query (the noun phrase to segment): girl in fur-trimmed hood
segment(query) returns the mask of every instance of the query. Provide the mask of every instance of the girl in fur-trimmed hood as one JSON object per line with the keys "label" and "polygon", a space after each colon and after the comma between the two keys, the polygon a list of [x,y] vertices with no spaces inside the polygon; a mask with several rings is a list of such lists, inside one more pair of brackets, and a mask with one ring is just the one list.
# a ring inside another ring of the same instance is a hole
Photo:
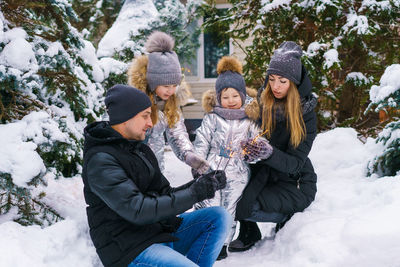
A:
{"label": "girl in fur-trimmed hood", "polygon": [[[212,206],[223,206],[234,216],[236,208],[236,203],[249,180],[249,168],[247,163],[241,158],[240,141],[255,137],[260,132],[254,121],[259,115],[259,111],[257,101],[253,101],[251,105],[246,105],[252,97],[256,97],[258,91],[250,89],[246,89],[245,82],[242,76],[242,66],[238,60],[232,57],[223,57],[219,62],[217,68],[218,76],[214,90],[208,90],[203,94],[202,103],[203,107],[206,112],[201,125],[196,132],[196,138],[194,145],[197,154],[208,161],[212,169],[217,170],[225,170],[227,179],[227,186],[223,189],[212,199],[196,204],[196,208],[200,208]],[[230,234],[226,240],[218,259],[222,259],[227,257],[226,247],[232,239],[234,235],[236,227],[236,223],[234,223]]]}
{"label": "girl in fur-trimmed hood", "polygon": [[156,156],[161,170],[164,170],[164,149],[165,145],[164,136],[164,131],[169,144],[178,158],[186,163],[200,173],[205,172],[209,167],[207,162],[193,153],[193,146],[189,139],[182,114],[180,110],[180,106],[185,105],[190,95],[191,95],[187,85],[182,79],[181,67],[177,55],[173,50],[174,46],[174,39],[168,34],[161,32],[154,32],[149,37],[146,43],[145,47],[148,54],[142,55],[134,59],[128,71],[128,84],[139,89],[147,94],[150,98],[152,103],[151,110],[152,121],[154,126],[146,135],[147,145],[152,149]]}

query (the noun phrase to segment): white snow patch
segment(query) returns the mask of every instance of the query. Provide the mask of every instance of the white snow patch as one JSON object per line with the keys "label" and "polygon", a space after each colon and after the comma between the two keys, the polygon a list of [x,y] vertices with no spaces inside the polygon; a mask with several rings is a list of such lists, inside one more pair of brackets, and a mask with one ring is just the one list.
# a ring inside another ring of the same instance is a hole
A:
{"label": "white snow patch", "polygon": [[392,94],[396,91],[400,89],[400,64],[394,64],[390,66],[388,66],[385,70],[385,71],[380,80],[380,85],[374,85],[371,87],[370,94],[370,98],[371,102],[376,103],[377,103],[383,100],[387,97]]}

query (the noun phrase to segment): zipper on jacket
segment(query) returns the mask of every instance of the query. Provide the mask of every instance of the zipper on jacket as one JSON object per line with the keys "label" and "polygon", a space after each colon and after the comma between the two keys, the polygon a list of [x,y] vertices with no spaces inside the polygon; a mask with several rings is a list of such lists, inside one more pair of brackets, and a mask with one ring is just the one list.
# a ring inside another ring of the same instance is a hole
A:
{"label": "zipper on jacket", "polygon": [[297,181],[297,189],[300,190],[300,178],[298,178]]}

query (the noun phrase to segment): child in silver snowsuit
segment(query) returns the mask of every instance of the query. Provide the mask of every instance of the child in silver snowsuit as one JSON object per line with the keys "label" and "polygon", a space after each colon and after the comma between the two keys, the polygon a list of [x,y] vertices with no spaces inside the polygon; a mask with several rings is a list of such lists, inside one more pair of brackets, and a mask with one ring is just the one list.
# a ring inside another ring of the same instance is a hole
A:
{"label": "child in silver snowsuit", "polygon": [[137,57],[133,60],[128,71],[128,84],[137,88],[147,94],[151,100],[152,120],[154,126],[147,132],[145,142],[152,150],[157,158],[161,171],[164,171],[164,151],[165,147],[164,132],[168,142],[176,156],[198,172],[203,173],[209,169],[208,163],[203,159],[197,156],[194,152],[193,146],[189,139],[180,107],[187,103],[190,93],[188,86],[183,80],[180,63],[177,54],[173,51],[174,45],[174,41],[172,37],[165,33],[155,31],[148,37],[145,48],[148,53]]}
{"label": "child in silver snowsuit", "polygon": [[[248,164],[242,159],[240,141],[255,137],[259,134],[259,130],[254,121],[258,116],[259,111],[258,106],[246,105],[246,97],[251,100],[251,97],[256,97],[256,90],[246,89],[245,82],[242,76],[242,66],[238,60],[232,57],[223,57],[219,62],[217,68],[218,76],[215,90],[208,90],[203,94],[202,103],[203,107],[206,112],[201,125],[196,132],[196,137],[194,144],[196,154],[208,161],[212,170],[225,170],[227,178],[227,187],[217,192],[215,198],[196,204],[195,209],[212,206],[224,206],[234,217],[237,202],[248,182],[250,174]],[[236,228],[236,222],[234,222],[232,228],[218,259],[222,259],[227,257],[226,247],[232,241]]]}

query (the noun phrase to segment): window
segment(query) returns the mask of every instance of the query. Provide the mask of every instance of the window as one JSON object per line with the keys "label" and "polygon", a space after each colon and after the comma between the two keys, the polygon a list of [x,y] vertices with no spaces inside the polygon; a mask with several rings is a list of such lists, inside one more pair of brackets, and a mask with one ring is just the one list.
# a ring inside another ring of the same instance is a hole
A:
{"label": "window", "polygon": [[[203,36],[204,61],[204,78],[215,78],[218,76],[216,70],[218,61],[222,56],[229,55],[230,51],[229,46],[230,45],[229,38],[224,37],[221,33],[228,31],[229,27],[225,29],[218,28],[220,29],[211,28],[205,29]],[[223,15],[227,9],[218,9],[218,15]]]}
{"label": "window", "polygon": [[[198,66],[197,62],[198,60],[196,56],[190,59],[180,59],[182,70],[183,74],[186,76],[198,76]],[[187,26],[186,31],[193,33],[197,30],[198,30],[200,26],[198,22],[199,21],[193,21]]]}
{"label": "window", "polygon": [[[220,58],[231,53],[231,44],[229,38],[220,33],[225,32],[229,30],[229,25],[226,29],[216,28],[207,28],[200,35],[200,46],[197,52],[197,57],[191,60],[181,60],[184,75],[188,78],[188,81],[197,81],[205,79],[214,79],[218,76],[216,72],[217,64]],[[206,17],[196,22],[188,25],[187,31],[193,31],[201,27],[202,23]],[[218,9],[218,15],[222,15],[226,12],[228,5],[220,5],[221,8]]]}

